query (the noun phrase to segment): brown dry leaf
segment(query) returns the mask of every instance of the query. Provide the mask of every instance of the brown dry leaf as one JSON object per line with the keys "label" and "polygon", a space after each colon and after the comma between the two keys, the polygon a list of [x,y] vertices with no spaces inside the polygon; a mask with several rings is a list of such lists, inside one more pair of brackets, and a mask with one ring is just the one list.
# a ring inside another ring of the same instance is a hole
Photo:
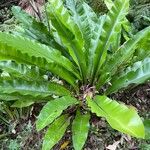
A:
{"label": "brown dry leaf", "polygon": [[64,150],[68,145],[70,142],[71,141],[66,141],[61,145],[60,150]]}
{"label": "brown dry leaf", "polygon": [[40,14],[41,16],[42,12],[42,5],[44,4],[44,0],[22,0],[19,2],[19,6],[23,9],[29,14],[32,16],[37,17],[38,18]]}
{"label": "brown dry leaf", "polygon": [[117,146],[119,145],[120,141],[118,141],[114,142],[112,145],[108,145],[106,148],[106,149],[111,150],[116,150]]}

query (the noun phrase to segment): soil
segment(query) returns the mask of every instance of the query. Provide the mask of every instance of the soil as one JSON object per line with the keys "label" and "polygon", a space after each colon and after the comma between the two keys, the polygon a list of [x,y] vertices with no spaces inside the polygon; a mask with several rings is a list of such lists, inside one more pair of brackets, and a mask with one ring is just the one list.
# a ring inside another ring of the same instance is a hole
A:
{"label": "soil", "polygon": [[8,7],[6,8],[13,6],[11,5],[15,5],[18,4],[19,0],[1,0],[0,3],[0,9],[2,9],[6,7]]}

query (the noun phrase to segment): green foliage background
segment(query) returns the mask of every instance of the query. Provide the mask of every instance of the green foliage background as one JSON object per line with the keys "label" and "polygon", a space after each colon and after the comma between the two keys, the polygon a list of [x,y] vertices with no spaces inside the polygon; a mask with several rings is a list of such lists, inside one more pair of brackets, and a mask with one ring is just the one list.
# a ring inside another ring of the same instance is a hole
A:
{"label": "green foliage background", "polygon": [[[140,30],[150,25],[150,0],[130,0],[130,11],[128,16],[128,20],[129,18],[130,22],[132,22],[136,29]],[[104,0],[86,0],[89,4],[94,10],[96,12],[99,14],[102,14],[107,12],[107,8],[105,4],[104,5]]]}
{"label": "green foliage background", "polygon": [[136,29],[137,28],[139,30],[140,30],[150,25],[150,1],[148,0],[132,0],[131,3],[131,8],[129,14],[129,18],[132,23],[133,21],[133,23]]}

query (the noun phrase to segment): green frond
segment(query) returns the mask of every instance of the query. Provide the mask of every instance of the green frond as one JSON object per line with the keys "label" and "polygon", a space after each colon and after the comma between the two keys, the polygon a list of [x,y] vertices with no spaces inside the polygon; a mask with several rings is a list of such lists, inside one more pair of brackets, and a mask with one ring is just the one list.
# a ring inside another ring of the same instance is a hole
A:
{"label": "green frond", "polygon": [[28,53],[20,53],[22,52],[14,49],[15,48],[10,47],[5,44],[1,44],[0,42],[0,60],[13,60],[17,62],[22,64],[35,65],[42,69],[49,71],[53,73],[63,79],[69,83],[73,86],[75,87],[76,78],[75,77],[73,74],[73,72],[69,72],[69,71],[53,62],[48,63],[45,59],[40,57],[36,57],[28,55]]}
{"label": "green frond", "polygon": [[89,122],[90,118],[90,114],[89,113],[85,114],[81,114],[80,110],[78,110],[76,114],[76,116],[73,122],[72,127],[72,132],[73,136],[72,134],[73,145],[75,150],[82,150],[83,147],[87,138],[90,125]]}
{"label": "green frond", "polygon": [[134,136],[134,137],[143,138],[145,137],[145,132],[143,123],[141,119],[138,115],[135,108],[131,107],[130,108],[126,106],[123,104],[119,104],[117,101],[109,99],[108,97],[104,96],[97,96],[93,99],[95,100],[92,100],[88,98],[88,105],[93,113],[97,113],[95,114],[100,117],[105,117],[108,122],[111,126],[113,128],[124,133]]}
{"label": "green frond", "polygon": [[0,61],[0,69],[9,73],[10,75],[11,76],[17,78],[22,78],[28,80],[42,80],[45,79],[41,76],[44,75],[40,69],[39,68],[35,66],[31,66],[24,64],[17,64],[16,62],[10,61]]}
{"label": "green frond", "polygon": [[145,58],[143,61],[137,62],[131,67],[128,67],[124,72],[123,70],[122,74],[116,77],[113,77],[111,81],[110,82],[112,85],[107,89],[106,93],[108,94],[113,93],[122,88],[128,87],[130,85],[136,85],[136,86],[140,84],[145,83],[145,81],[149,80],[150,78],[150,58]]}
{"label": "green frond", "polygon": [[116,73],[117,69],[122,65],[127,63],[127,62],[132,56],[135,51],[137,45],[143,38],[147,36],[147,35],[150,31],[150,27],[145,28],[147,29],[143,29],[143,30],[139,32],[130,39],[119,48],[111,57],[106,63],[104,67],[101,72],[101,75],[99,79],[97,87],[99,88],[99,87],[103,85],[107,82],[110,81],[111,77],[112,76]]}
{"label": "green frond", "polygon": [[111,45],[116,39],[116,35],[120,32],[121,32],[121,25],[124,20],[125,17],[128,11],[129,5],[129,0],[122,2],[122,0],[116,0],[113,5],[112,7],[109,11],[107,15],[107,17],[103,26],[103,30],[100,38],[100,42],[97,47],[95,54],[94,63],[94,69],[93,76],[96,77],[97,77],[101,68],[102,64],[106,61],[107,53],[107,52]]}
{"label": "green frond", "polygon": [[65,47],[67,47],[68,51],[70,55],[74,61],[78,66],[80,70],[80,73],[83,79],[85,80],[86,77],[85,76],[87,71],[86,67],[87,68],[86,64],[87,62],[86,58],[84,45],[84,41],[82,37],[82,34],[77,25],[77,24],[74,23],[67,9],[63,6],[63,2],[60,0],[49,0],[50,4],[48,6],[48,10],[50,21],[57,31]]}
{"label": "green frond", "polygon": [[70,106],[78,104],[78,103],[77,99],[74,98],[70,96],[63,96],[65,97],[58,98],[47,103],[43,108],[40,113],[38,117],[38,120],[36,122],[36,127],[38,131],[42,129],[53,122],[54,120],[62,114],[63,110],[67,109]]}
{"label": "green frond", "polygon": [[52,95],[57,95],[61,96],[66,95],[70,95],[70,92],[63,86],[59,84],[50,82],[34,81],[26,81],[21,79],[11,80],[6,80],[0,79],[0,93],[3,94],[12,94],[19,93],[21,95],[29,95],[35,97],[46,97]]}
{"label": "green frond", "polygon": [[13,49],[20,51],[22,53],[26,53],[30,56],[33,57],[40,57],[46,59],[47,62],[49,63],[53,62],[65,68],[69,71],[73,72],[74,73],[79,77],[78,72],[73,64],[68,59],[61,55],[61,53],[57,50],[49,47],[45,45],[39,43],[33,40],[28,39],[20,36],[13,35],[6,33],[0,32],[0,45],[2,46],[6,44],[7,45]]}
{"label": "green frond", "polygon": [[95,27],[93,31],[90,43],[89,54],[88,58],[89,62],[88,67],[88,78],[89,78],[91,79],[93,75],[94,69],[94,59],[96,50],[98,45],[99,45],[100,41],[100,37],[102,33],[103,29],[104,21],[105,23],[106,16],[104,15],[105,16],[101,16],[98,20],[98,22],[97,22]]}
{"label": "green frond", "polygon": [[[21,8],[17,6],[13,6],[12,9],[12,11],[15,17],[18,21],[18,22],[22,22],[21,23],[20,27],[21,26],[23,27],[23,31],[22,29],[21,31],[16,29],[17,30],[17,34],[19,34],[25,37],[26,37],[39,41],[41,43],[51,46],[51,47],[60,51],[64,54],[65,54],[65,50],[63,46],[59,44],[53,36],[51,32],[53,31],[47,31],[49,30],[47,26],[43,23],[38,21],[27,13],[25,11],[21,10]],[[16,35],[16,31],[14,31],[15,33]]]}
{"label": "green frond", "polygon": [[45,135],[43,143],[42,150],[50,150],[63,136],[66,130],[70,123],[70,120],[67,115],[62,115],[62,116],[55,120],[49,127]]}

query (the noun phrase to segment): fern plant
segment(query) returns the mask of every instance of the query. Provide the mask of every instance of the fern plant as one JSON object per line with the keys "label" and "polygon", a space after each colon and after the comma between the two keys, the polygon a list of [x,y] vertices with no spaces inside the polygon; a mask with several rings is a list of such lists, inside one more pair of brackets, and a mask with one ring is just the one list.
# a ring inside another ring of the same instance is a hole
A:
{"label": "fern plant", "polygon": [[[0,32],[0,66],[1,70],[8,73],[8,76],[1,76],[0,81],[0,99],[14,102],[13,106],[19,107],[28,106],[41,101],[46,102],[39,115],[36,122],[36,127],[38,132],[48,126],[48,129],[45,135],[42,149],[45,150],[51,149],[62,137],[70,124],[72,129],[72,137],[73,145],[76,150],[82,149],[87,138],[90,125],[91,114],[93,113],[100,117],[104,117],[112,128],[129,135],[139,138],[145,138],[145,129],[142,121],[134,107],[130,107],[111,99],[109,95],[130,85],[138,85],[147,81],[150,77],[150,53],[146,53],[147,57],[142,60],[137,58],[138,62],[133,63],[132,59],[139,43],[143,40],[148,41],[144,38],[150,38],[150,27],[148,27],[129,38],[124,42],[121,41],[121,35],[122,27],[126,27],[128,22],[125,16],[128,12],[129,5],[129,1],[117,0],[113,3],[105,2],[109,10],[108,14],[98,17],[90,7],[84,2],[77,2],[73,0],[66,0],[65,6],[61,0],[49,0],[47,7],[47,12],[49,20],[49,27],[44,23],[38,22],[33,18],[29,16],[17,8],[14,8],[14,12],[24,25],[24,28],[19,28],[21,32],[15,32],[15,34]],[[50,73],[56,78],[51,78]]]}

